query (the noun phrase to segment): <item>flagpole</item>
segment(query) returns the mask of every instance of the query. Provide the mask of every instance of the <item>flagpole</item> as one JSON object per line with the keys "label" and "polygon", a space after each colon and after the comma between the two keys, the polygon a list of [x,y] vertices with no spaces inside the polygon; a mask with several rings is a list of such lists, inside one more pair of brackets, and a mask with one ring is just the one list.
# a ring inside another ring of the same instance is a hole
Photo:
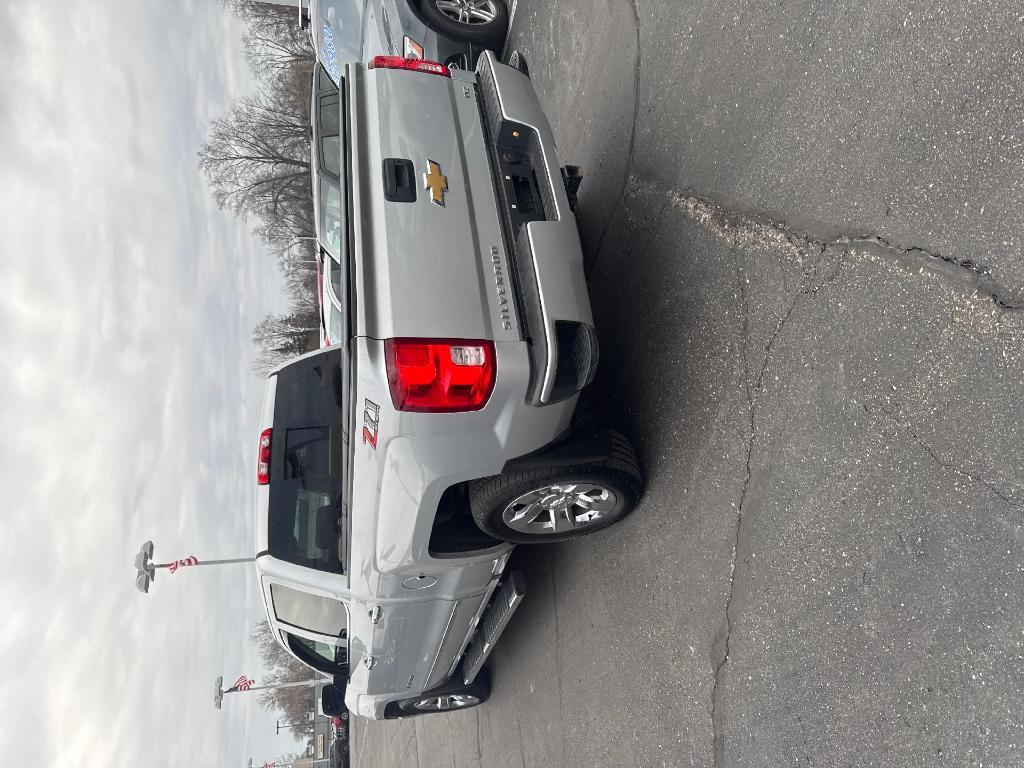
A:
{"label": "flagpole", "polygon": [[[214,565],[241,563],[255,562],[255,557],[239,558],[211,560],[203,560],[191,565],[183,565],[179,564],[179,567],[194,567]],[[175,563],[169,563],[155,564],[150,565],[155,568],[169,568]]]}
{"label": "flagpole", "polygon": [[256,557],[232,558],[200,561],[198,557],[192,555],[166,563],[153,563],[154,545],[152,541],[145,541],[135,557],[134,564],[136,575],[135,583],[138,590],[147,595],[151,585],[155,579],[156,569],[166,569],[173,574],[180,568],[207,565],[242,564],[255,562]]}
{"label": "flagpole", "polygon": [[319,683],[331,683],[334,681],[330,678],[319,678],[306,681],[299,681],[273,685],[251,686],[245,689],[225,690],[224,694],[256,691],[274,689],[282,689],[300,687],[313,687]]}
{"label": "flagpole", "polygon": [[309,680],[259,686],[248,686],[241,688],[233,686],[226,690],[223,687],[223,676],[219,676],[215,681],[215,696],[214,700],[215,708],[219,710],[222,708],[223,698],[226,694],[233,693],[239,693],[249,691],[255,691],[301,687],[313,687],[319,683],[329,684],[334,682],[332,678],[316,678]]}

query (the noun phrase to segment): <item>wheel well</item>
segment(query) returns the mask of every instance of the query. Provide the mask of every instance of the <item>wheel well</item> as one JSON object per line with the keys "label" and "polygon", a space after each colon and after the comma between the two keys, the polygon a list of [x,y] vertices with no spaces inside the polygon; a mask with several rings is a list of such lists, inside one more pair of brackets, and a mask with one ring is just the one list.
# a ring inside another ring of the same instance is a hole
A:
{"label": "wheel well", "polygon": [[461,482],[447,488],[439,501],[428,547],[431,557],[444,558],[467,556],[493,548],[503,543],[483,532],[475,523],[471,514],[468,490],[469,482]]}
{"label": "wheel well", "polygon": [[429,27],[428,21],[424,16],[421,8],[423,0],[410,0],[409,5],[410,9],[415,16],[425,25]]}

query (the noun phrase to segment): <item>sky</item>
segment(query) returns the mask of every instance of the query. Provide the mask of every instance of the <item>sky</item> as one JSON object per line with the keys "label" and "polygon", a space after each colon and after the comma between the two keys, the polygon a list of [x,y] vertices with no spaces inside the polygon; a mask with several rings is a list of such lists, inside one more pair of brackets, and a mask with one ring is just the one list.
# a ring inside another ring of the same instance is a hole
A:
{"label": "sky", "polygon": [[251,370],[251,328],[268,310],[284,308],[281,277],[250,232],[253,225],[217,209],[195,162],[209,123],[254,86],[241,54],[242,29],[216,0],[50,0],[26,3],[0,2],[0,348],[0,510],[2,515],[0,601],[0,751],[11,763],[40,759],[63,768],[135,764],[229,766],[271,758],[295,743],[273,736],[273,714],[259,709],[252,694],[229,695],[220,713],[212,705],[214,678],[246,674],[259,680],[260,667],[246,637],[262,613],[251,565],[162,572],[146,597],[135,590],[132,561],[143,540],[153,539],[158,561],[194,554],[200,558],[251,556],[256,434],[262,382]]}

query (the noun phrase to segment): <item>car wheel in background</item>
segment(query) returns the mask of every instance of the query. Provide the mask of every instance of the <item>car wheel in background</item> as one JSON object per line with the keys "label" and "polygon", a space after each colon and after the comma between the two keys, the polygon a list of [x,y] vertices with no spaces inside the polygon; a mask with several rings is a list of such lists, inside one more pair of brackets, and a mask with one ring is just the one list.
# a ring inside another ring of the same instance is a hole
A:
{"label": "car wheel in background", "polygon": [[489,675],[486,669],[482,669],[471,684],[465,685],[462,681],[461,666],[449,682],[417,696],[389,705],[385,717],[390,719],[434,713],[456,711],[477,706],[489,698],[491,688]]}
{"label": "car wheel in background", "polygon": [[432,29],[454,40],[468,43],[475,46],[497,50],[502,46],[508,23],[508,12],[503,0],[423,0],[421,8],[423,15]]}
{"label": "car wheel in background", "polygon": [[470,488],[470,505],[474,520],[480,528],[493,537],[517,543],[545,543],[567,540],[608,527],[630,514],[643,492],[643,480],[633,449],[626,436],[612,431],[610,455],[605,459],[573,466],[513,471],[475,483]]}
{"label": "car wheel in background", "polygon": [[524,55],[518,50],[518,49],[511,51],[505,63],[512,68],[516,69],[524,75],[528,77],[530,76],[528,64]]}

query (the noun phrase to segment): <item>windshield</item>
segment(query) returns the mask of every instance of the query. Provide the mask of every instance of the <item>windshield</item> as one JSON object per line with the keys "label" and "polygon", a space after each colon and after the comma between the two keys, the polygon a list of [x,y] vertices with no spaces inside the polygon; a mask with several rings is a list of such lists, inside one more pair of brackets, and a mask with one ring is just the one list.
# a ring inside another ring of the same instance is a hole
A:
{"label": "windshield", "polygon": [[316,17],[313,21],[317,53],[320,61],[336,83],[340,83],[341,70],[344,65],[351,62],[362,61],[363,17],[365,6],[364,0],[319,0],[315,6]]}
{"label": "windshield", "polygon": [[274,557],[309,568],[339,574],[344,572],[345,530],[343,495],[343,476],[347,442],[342,395],[342,354],[337,350],[313,356],[284,368],[278,375],[272,436],[268,526],[268,549]]}

